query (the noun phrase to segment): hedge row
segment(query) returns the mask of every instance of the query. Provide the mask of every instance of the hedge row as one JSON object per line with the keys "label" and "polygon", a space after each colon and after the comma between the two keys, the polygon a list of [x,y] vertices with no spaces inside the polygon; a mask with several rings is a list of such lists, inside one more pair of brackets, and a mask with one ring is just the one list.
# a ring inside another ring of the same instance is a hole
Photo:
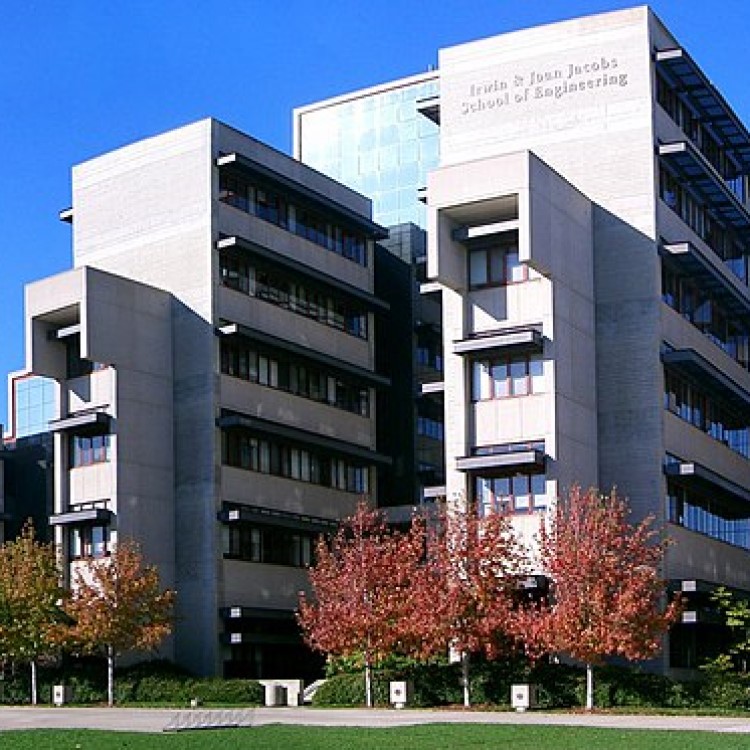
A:
{"label": "hedge row", "polygon": [[[595,670],[595,705],[600,708],[620,707],[731,710],[750,710],[750,676],[720,670],[706,671],[702,680],[684,683],[634,669],[601,666]],[[263,688],[254,680],[197,679],[168,662],[145,662],[133,667],[118,670],[115,682],[115,697],[118,704],[157,703],[186,705],[194,698],[205,704],[259,705],[263,703]],[[559,664],[540,664],[531,669],[522,663],[478,661],[471,667],[471,695],[473,705],[508,706],[511,684],[531,682],[539,686],[538,701],[542,708],[566,708],[584,705],[585,673],[581,669]],[[460,705],[463,700],[459,665],[404,663],[376,671],[374,684],[376,704],[388,705],[390,680],[410,680],[414,687],[411,705],[418,707]],[[39,702],[49,703],[53,684],[66,684],[72,688],[74,704],[94,704],[106,701],[106,671],[102,663],[76,661],[62,667],[39,669]],[[313,703],[318,706],[359,706],[364,704],[365,692],[363,671],[347,671],[332,675],[314,696]],[[23,667],[0,682],[0,704],[28,704],[30,695],[28,667]]]}
{"label": "hedge row", "polygon": [[[695,682],[677,682],[665,677],[633,669],[607,666],[595,669],[595,705],[599,708],[629,707],[634,708],[652,708],[750,710],[750,681],[737,675],[711,675]],[[578,707],[585,703],[585,673],[582,669],[558,664],[538,665],[531,669],[499,662],[476,664],[471,671],[471,696],[473,705],[509,706],[511,684],[532,682],[538,686],[539,706],[547,709]],[[460,705],[463,700],[459,665],[415,665],[392,670],[378,670],[375,675],[374,690],[376,704],[388,705],[390,680],[410,680],[413,685],[412,705],[416,707]],[[362,706],[365,699],[364,677],[361,671],[333,675],[315,694],[313,704],[319,706]]]}
{"label": "hedge row", "polygon": [[[185,705],[195,698],[204,704],[261,705],[264,699],[263,688],[254,680],[207,678],[195,678],[169,662],[153,661],[118,670],[115,677],[115,700],[118,704],[139,703],[161,703]],[[38,680],[38,695],[41,703],[50,703],[53,685],[64,684],[72,689],[72,704],[94,704],[106,701],[106,671],[104,665],[81,662],[58,668],[40,668]],[[28,667],[24,666],[13,674],[6,674],[4,680],[0,682],[0,704],[27,704],[30,700],[30,680]]]}

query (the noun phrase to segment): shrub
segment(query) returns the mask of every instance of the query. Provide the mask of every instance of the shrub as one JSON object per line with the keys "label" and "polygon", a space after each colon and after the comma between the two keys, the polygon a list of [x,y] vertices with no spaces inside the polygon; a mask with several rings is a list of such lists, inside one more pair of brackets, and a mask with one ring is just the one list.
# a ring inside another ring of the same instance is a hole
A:
{"label": "shrub", "polygon": [[692,682],[672,682],[669,687],[669,691],[666,697],[665,706],[670,708],[693,709],[701,706],[702,702],[701,691],[703,686],[699,681]]}
{"label": "shrub", "polygon": [[195,698],[204,703],[259,704],[263,703],[263,689],[257,681],[250,680],[211,678],[197,678],[191,675],[187,671],[168,661],[143,662],[122,670],[115,683],[117,701],[121,703],[133,702],[146,703],[171,703],[184,704]]}
{"label": "shrub", "polygon": [[[118,704],[137,703],[157,703],[186,704],[195,697],[203,703],[217,703],[251,705],[263,704],[263,689],[257,681],[249,680],[210,678],[195,678],[186,671],[170,662],[162,660],[143,662],[118,670],[115,680],[115,699]],[[97,660],[78,659],[65,661],[64,665],[39,669],[38,695],[41,703],[51,703],[53,685],[64,684],[72,688],[72,703],[77,704],[94,704],[106,701],[106,672],[103,662]],[[0,684],[0,704],[29,704],[30,692],[28,669],[22,667],[6,677]]]}
{"label": "shrub", "polygon": [[360,706],[365,704],[365,689],[364,674],[360,673],[340,673],[332,676],[316,691],[312,702],[314,706]]}
{"label": "shrub", "polygon": [[[93,704],[106,701],[106,687],[101,680],[93,679],[85,675],[71,675],[69,678],[63,678],[53,684],[64,684],[70,687],[72,691],[72,703],[77,704]],[[46,695],[50,696],[49,691]]]}
{"label": "shrub", "polygon": [[549,709],[554,708],[564,708],[582,705],[579,696],[581,690],[585,689],[585,675],[581,669],[569,665],[544,662],[539,662],[525,673],[524,682],[532,683],[538,686],[538,701],[541,708]]}
{"label": "shrub", "polygon": [[262,687],[257,681],[251,680],[214,678],[214,679],[191,680],[186,686],[194,692],[189,698],[198,698],[201,702],[212,703],[223,703],[260,705],[264,703],[264,691]]}
{"label": "shrub", "polygon": [[442,663],[424,664],[415,666],[405,677],[413,682],[414,689],[413,704],[422,707],[452,705],[462,702],[462,693],[460,669],[458,665]]}
{"label": "shrub", "polygon": [[[450,664],[445,661],[424,664],[407,660],[391,661],[387,667],[375,671],[373,680],[376,704],[387,705],[389,701],[389,682],[396,680],[408,680],[413,686],[411,706],[422,707],[462,704],[461,664]],[[516,681],[519,671],[518,664],[511,662],[487,662],[478,658],[470,671],[473,704],[508,704],[511,684]],[[364,673],[360,668],[359,671],[334,673],[315,695],[312,704],[323,706],[352,706],[363,705],[365,700]]]}
{"label": "shrub", "polygon": [[746,709],[750,706],[750,676],[746,673],[738,673],[734,668],[729,655],[722,655],[702,666],[701,669],[706,678],[702,682],[700,694],[703,702],[713,707],[727,710]]}

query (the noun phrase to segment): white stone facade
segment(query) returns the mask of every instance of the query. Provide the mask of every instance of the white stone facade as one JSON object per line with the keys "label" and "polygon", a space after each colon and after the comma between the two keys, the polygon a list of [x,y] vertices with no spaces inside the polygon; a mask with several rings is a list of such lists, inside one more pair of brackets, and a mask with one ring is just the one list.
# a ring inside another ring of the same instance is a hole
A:
{"label": "white stone facade", "polygon": [[86,555],[104,555],[119,538],[134,537],[178,598],[175,634],[165,653],[198,673],[278,677],[280,671],[303,670],[293,614],[316,535],[352,511],[361,495],[377,493],[375,411],[376,389],[384,385],[374,372],[374,311],[383,305],[373,294],[373,238],[383,231],[371,222],[368,200],[243,134],[213,120],[204,120],[98,157],[73,169],[73,270],[29,285],[26,296],[28,370],[61,382],[59,417],[50,424],[55,434],[55,506],[52,522],[70,565]]}

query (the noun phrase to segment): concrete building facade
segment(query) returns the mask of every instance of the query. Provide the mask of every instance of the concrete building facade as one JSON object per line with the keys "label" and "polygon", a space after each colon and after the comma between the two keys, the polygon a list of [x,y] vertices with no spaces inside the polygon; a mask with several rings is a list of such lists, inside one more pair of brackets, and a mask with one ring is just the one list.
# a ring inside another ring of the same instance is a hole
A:
{"label": "concrete building facade", "polygon": [[[719,584],[750,592],[750,134],[715,86],[646,6],[496,36],[440,51],[438,70],[296,110],[294,154],[331,178],[211,119],[119,149],[73,168],[73,207],[61,214],[73,230],[73,269],[26,288],[26,372],[55,380],[53,526],[69,572],[82,558],[107,555],[116,540],[133,536],[179,594],[176,633],[164,652],[198,673],[273,677],[313,675],[317,666],[301,646],[292,614],[317,534],[333,529],[364,494],[390,505],[442,497],[510,511],[519,530],[529,539],[555,498],[576,483],[626,493],[637,516],[654,514],[673,539],[664,573],[689,602],[660,665],[673,671],[695,667],[720,635],[710,621],[707,596]],[[7,488],[0,517],[9,520]]]}
{"label": "concrete building facade", "polygon": [[[376,268],[376,285],[391,305],[391,320],[381,318],[390,345],[379,349],[381,368],[388,372],[393,384],[389,401],[384,403],[380,429],[394,456],[394,467],[387,475],[386,496],[389,505],[410,505],[445,494],[443,399],[442,389],[443,371],[440,294],[435,285],[426,284],[427,242],[427,209],[422,195],[429,173],[439,165],[438,72],[431,71],[295,109],[293,135],[295,157],[373,199],[373,219],[389,228],[389,235],[379,244],[394,260],[381,252]],[[398,282],[406,272],[410,279]]]}
{"label": "concrete building facade", "polygon": [[353,510],[360,496],[377,494],[377,470],[389,460],[376,451],[376,391],[389,383],[375,372],[374,315],[388,307],[374,295],[374,240],[384,232],[370,220],[370,201],[296,161],[215,120],[204,120],[95,158],[73,169],[72,207],[60,216],[73,224],[73,269],[26,287],[27,369],[60,383],[59,409],[49,428],[54,432],[55,476],[53,526],[70,568],[85,557],[106,555],[119,538],[136,538],[166,584],[178,590],[175,634],[164,653],[197,673],[253,676],[306,675],[318,668],[301,644],[293,615],[315,538]]}
{"label": "concrete building facade", "polygon": [[[688,597],[688,611],[672,633],[662,666],[674,670],[695,667],[718,636],[710,622],[706,594],[719,584],[750,591],[750,389],[748,256],[750,252],[750,135],[723,96],[647,6],[505,34],[439,51],[436,97],[413,106],[439,125],[440,166],[429,174],[422,196],[427,202],[427,291],[441,296],[445,423],[445,494],[450,498],[472,498],[482,507],[507,507],[524,533],[533,531],[552,499],[576,483],[617,489],[628,496],[637,517],[653,513],[675,541],[666,562],[665,576]],[[317,136],[304,122],[325,101],[296,112],[297,157],[317,152],[304,142]]]}

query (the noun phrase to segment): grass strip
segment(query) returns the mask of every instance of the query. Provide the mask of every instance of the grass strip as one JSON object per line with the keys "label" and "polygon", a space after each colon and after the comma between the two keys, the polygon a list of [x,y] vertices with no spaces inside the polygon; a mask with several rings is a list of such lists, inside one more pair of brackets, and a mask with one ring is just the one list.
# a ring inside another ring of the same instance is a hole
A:
{"label": "grass strip", "polygon": [[594,728],[539,726],[528,727],[497,725],[432,724],[419,726],[386,728],[315,727],[274,725],[242,729],[206,730],[173,734],[154,734],[84,730],[27,730],[0,732],[0,747],[4,750],[221,750],[230,747],[234,750],[287,750],[292,747],[310,750],[430,750],[445,748],[536,750],[600,750],[618,750],[626,748],[637,750],[709,750],[714,747],[723,750],[750,749],[750,735],[683,731],[602,729]]}

